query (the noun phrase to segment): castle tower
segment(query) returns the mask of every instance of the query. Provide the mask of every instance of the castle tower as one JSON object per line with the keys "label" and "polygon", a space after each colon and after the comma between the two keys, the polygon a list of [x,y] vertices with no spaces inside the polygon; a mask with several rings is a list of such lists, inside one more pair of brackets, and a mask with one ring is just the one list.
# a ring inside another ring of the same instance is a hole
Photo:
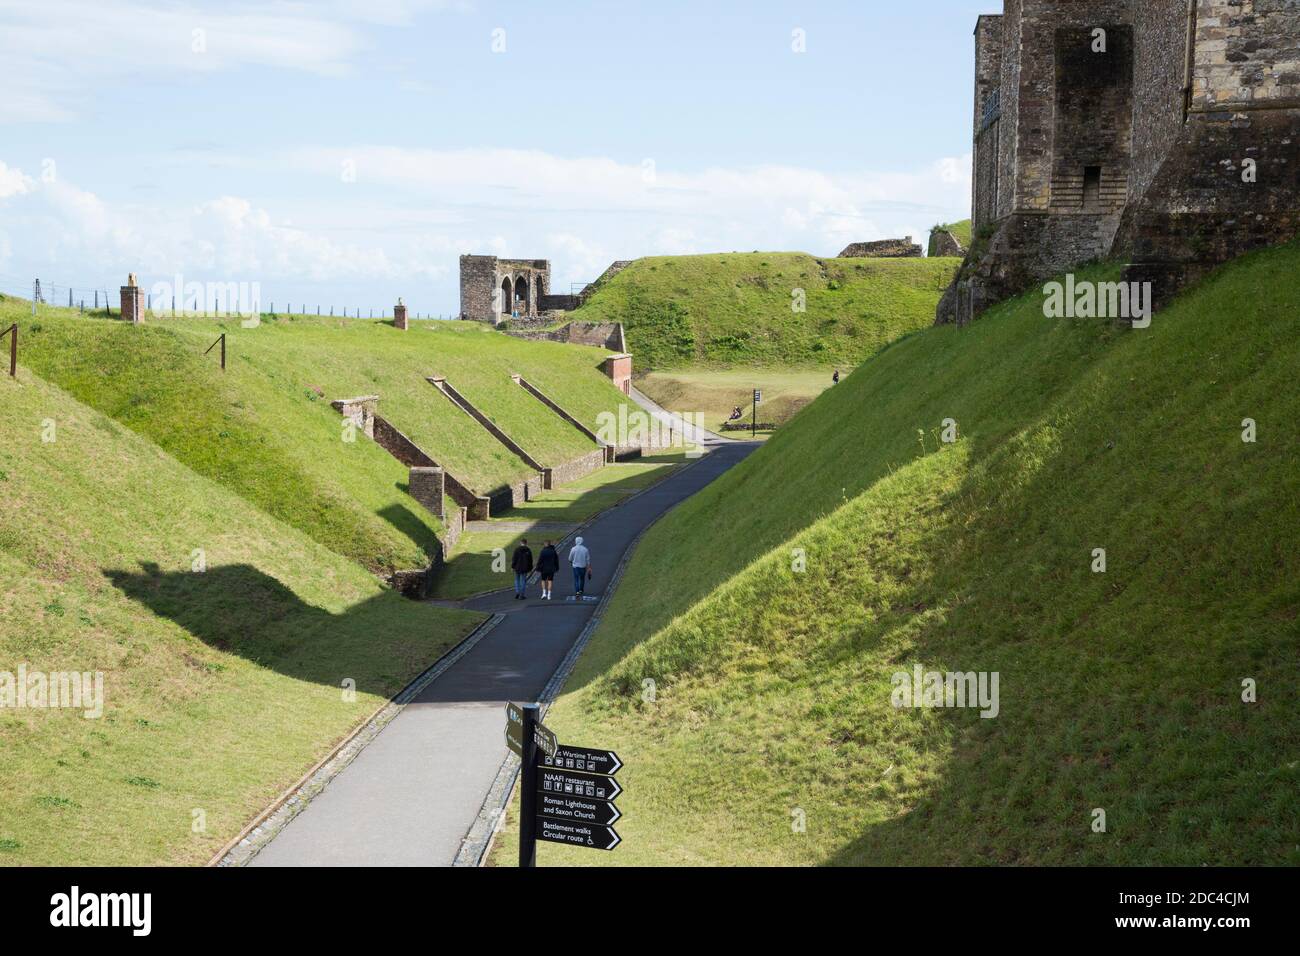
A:
{"label": "castle tower", "polygon": [[[992,304],[1091,259],[1110,256],[1131,258],[1131,278],[1155,282],[1158,302],[1215,265],[1249,249],[1288,239],[1300,232],[1300,164],[1298,151],[1300,7],[1266,0],[1005,0],[1003,14],[979,17],[975,30],[972,227],[974,248],[939,307],[938,322],[967,322]],[[1246,160],[1253,161],[1258,181],[1245,182]]]}

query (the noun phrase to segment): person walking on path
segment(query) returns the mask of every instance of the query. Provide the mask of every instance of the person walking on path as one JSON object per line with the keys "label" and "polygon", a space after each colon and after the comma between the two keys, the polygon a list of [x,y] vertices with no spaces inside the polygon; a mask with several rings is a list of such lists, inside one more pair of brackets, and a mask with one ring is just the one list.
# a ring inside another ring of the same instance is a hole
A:
{"label": "person walking on path", "polygon": [[545,600],[550,600],[552,596],[553,579],[560,566],[560,560],[552,542],[548,540],[539,554],[536,568],[539,574],[542,592],[541,597]]}
{"label": "person walking on path", "polygon": [[580,600],[583,596],[586,581],[591,574],[591,559],[589,549],[584,546],[582,537],[576,537],[574,545],[569,554],[569,560],[573,570],[575,596]]}
{"label": "person walking on path", "polygon": [[519,546],[515,549],[512,559],[512,568],[515,573],[515,600],[522,600],[526,598],[526,586],[528,574],[533,570],[533,556],[531,551],[528,547],[526,539],[521,539]]}

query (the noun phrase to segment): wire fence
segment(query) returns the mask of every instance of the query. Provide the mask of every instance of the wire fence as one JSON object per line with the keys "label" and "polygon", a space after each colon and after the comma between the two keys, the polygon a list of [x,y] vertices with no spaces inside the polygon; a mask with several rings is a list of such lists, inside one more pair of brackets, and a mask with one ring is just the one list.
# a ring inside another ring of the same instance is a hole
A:
{"label": "wire fence", "polygon": [[[326,305],[305,302],[285,303],[284,309],[277,309],[274,300],[264,308],[260,302],[249,303],[252,309],[242,310],[216,296],[204,295],[202,301],[187,295],[163,296],[142,288],[142,297],[146,314],[155,317],[177,317],[222,319],[257,314],[261,316],[305,316],[389,320],[393,318],[393,307],[378,308]],[[51,282],[37,278],[26,280],[11,276],[0,275],[0,296],[30,300],[34,316],[38,305],[66,307],[84,313],[120,314],[120,291],[91,285]],[[457,320],[457,314],[408,311],[407,320]]]}

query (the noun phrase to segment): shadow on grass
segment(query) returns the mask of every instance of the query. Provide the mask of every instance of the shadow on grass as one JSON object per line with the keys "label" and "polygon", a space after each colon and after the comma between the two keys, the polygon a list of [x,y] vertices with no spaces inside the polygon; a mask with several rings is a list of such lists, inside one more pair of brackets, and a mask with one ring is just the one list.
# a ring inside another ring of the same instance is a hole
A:
{"label": "shadow on grass", "polygon": [[[377,514],[413,542],[427,557],[431,557],[437,546],[436,534],[413,510],[401,503],[394,503],[378,510]],[[397,483],[397,487],[405,493],[407,486],[402,483]]]}
{"label": "shadow on grass", "polygon": [[471,627],[476,616],[467,614],[464,623],[446,619],[445,615],[456,613],[406,600],[397,593],[385,591],[352,606],[340,615],[305,602],[281,582],[252,565],[238,564],[210,568],[203,572],[163,572],[152,562],[144,562],[138,571],[107,569],[102,574],[125,595],[171,621],[210,647],[297,679],[339,688],[345,679],[354,680],[357,692],[390,696],[423,666],[427,665]]}
{"label": "shadow on grass", "polygon": [[[818,690],[817,714],[801,711],[792,731],[818,753],[817,767],[793,748],[786,766],[771,756],[780,744],[752,751],[753,766],[783,782],[817,775],[823,803],[808,814],[833,814],[836,800],[868,803],[856,836],[832,850],[826,864],[1230,865],[1300,863],[1294,839],[1300,806],[1293,761],[1300,731],[1286,696],[1244,704],[1242,678],[1281,689],[1295,671],[1300,553],[1288,543],[1300,521],[1294,445],[1244,446],[1238,431],[1243,408],[1264,409],[1275,422],[1300,418],[1300,399],[1284,386],[1297,362],[1294,308],[1225,324],[1220,316],[1254,289],[1288,289],[1284,268],[1275,275],[1243,273],[1192,308],[1172,307],[1150,331],[1114,334],[1066,322],[1036,334],[1029,318],[987,317],[963,335],[963,348],[987,365],[971,387],[952,387],[942,409],[970,427],[962,439],[969,466],[946,493],[918,484],[914,510],[898,505],[897,523],[862,541],[834,541],[834,560],[808,564],[808,613],[787,592],[739,610],[723,596],[634,659],[622,649],[609,672],[588,672],[585,684],[613,676],[607,698],[625,702],[641,675],[691,671],[711,712],[745,712],[747,683],[720,669],[751,654],[769,671]],[[1000,673],[1000,714],[986,721],[970,710],[892,711],[888,677],[915,664],[939,671]],[[890,778],[861,769],[886,753],[903,767]],[[727,483],[746,481],[788,443],[782,441]],[[845,624],[825,611],[840,601],[863,609]],[[1091,568],[1093,547],[1107,547],[1110,567],[1104,574]],[[724,585],[746,562],[733,562],[710,588]],[[1093,832],[1096,809],[1107,812],[1107,832]],[[790,706],[786,687],[776,689],[773,709]],[[777,638],[798,643],[785,662]],[[818,631],[813,611],[838,625]]]}

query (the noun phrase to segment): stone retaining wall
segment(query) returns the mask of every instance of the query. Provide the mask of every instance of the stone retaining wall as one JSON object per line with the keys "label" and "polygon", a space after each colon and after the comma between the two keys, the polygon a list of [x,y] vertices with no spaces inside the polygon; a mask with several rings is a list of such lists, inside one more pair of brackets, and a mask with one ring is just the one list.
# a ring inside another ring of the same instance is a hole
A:
{"label": "stone retaining wall", "polygon": [[372,416],[372,439],[395,458],[409,468],[437,468],[437,464],[431,457],[385,419],[376,414]]}
{"label": "stone retaining wall", "polygon": [[606,453],[604,448],[599,448],[585,455],[561,464],[552,469],[552,479],[553,485],[562,485],[577,480],[602,468],[606,462]]}
{"label": "stone retaining wall", "polygon": [[928,257],[964,257],[966,251],[959,240],[950,230],[935,229],[931,232],[928,251]]}
{"label": "stone retaining wall", "polygon": [[585,436],[602,448],[605,453],[605,460],[611,463],[614,459],[613,449],[600,439],[598,435],[538,388],[517,374],[513,374],[512,379]]}
{"label": "stone retaining wall", "polygon": [[537,472],[540,480],[535,482],[530,478],[512,484],[511,489],[517,501],[526,501],[530,491],[550,487],[549,470],[530,455],[498,426],[479,410],[441,376],[431,376],[427,380],[446,396],[455,405],[468,414],[481,426],[529,467]]}
{"label": "stone retaining wall", "polygon": [[912,237],[908,236],[901,239],[891,239],[868,242],[851,243],[836,258],[861,258],[922,257],[922,248],[912,242]]}
{"label": "stone retaining wall", "polygon": [[626,352],[625,333],[621,322],[595,323],[574,321],[566,324],[558,329],[547,331],[528,331],[526,325],[519,324],[506,332],[514,337],[535,341],[549,341],[598,347],[617,352]]}

